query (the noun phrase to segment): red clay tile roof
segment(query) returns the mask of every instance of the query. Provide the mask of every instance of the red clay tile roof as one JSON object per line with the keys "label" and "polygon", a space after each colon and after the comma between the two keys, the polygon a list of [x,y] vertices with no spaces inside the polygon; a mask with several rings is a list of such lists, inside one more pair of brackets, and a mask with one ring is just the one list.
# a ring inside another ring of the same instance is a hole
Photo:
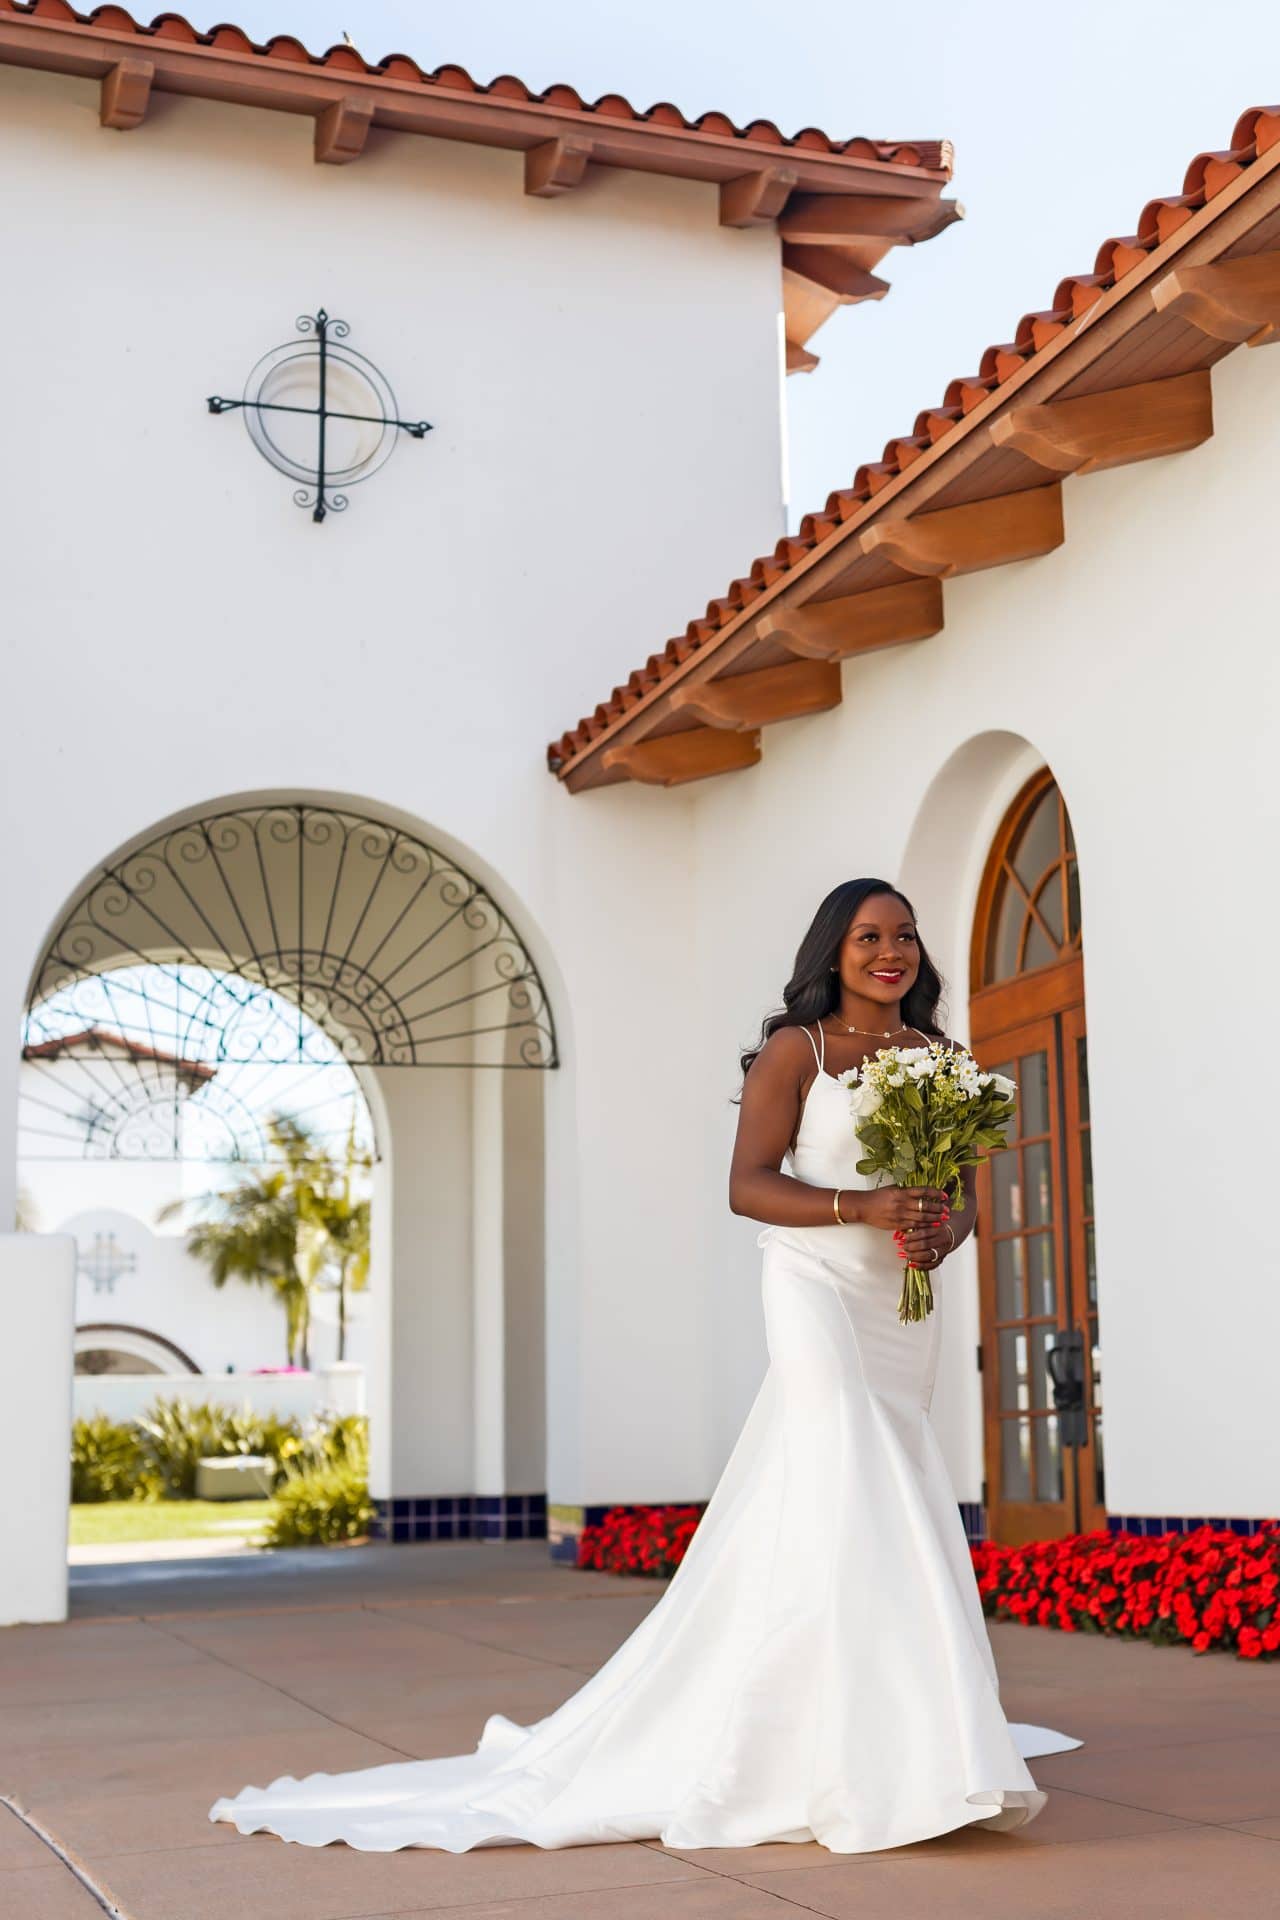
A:
{"label": "red clay tile roof", "polygon": [[961,432],[967,415],[1065,331],[1076,326],[1105,293],[1138,268],[1153,251],[1280,141],[1280,106],[1251,108],[1238,120],[1227,149],[1197,154],[1187,170],[1181,193],[1153,199],[1141,210],[1135,234],[1104,241],[1090,273],[1070,275],[1059,283],[1047,308],[1023,315],[1008,342],[987,347],[976,373],[952,380],[939,404],[920,411],[909,434],[890,440],[880,460],[859,466],[849,487],[832,492],[821,511],[805,515],[796,534],[782,538],[771,553],[759,558],[676,637],[655,653],[604,701],[546,749],[550,771],[561,775],[610,727],[653,695],[679,666],[710,643],[766,592],[779,586],[799,563],[838,535],[843,525],[939,440]]}
{"label": "red clay tile roof", "polygon": [[786,136],[774,123],[761,119],[739,127],[727,115],[712,111],[691,119],[667,101],[640,110],[620,94],[609,93],[589,102],[568,84],[556,84],[538,93],[513,76],[500,75],[486,83],[477,82],[463,67],[448,64],[427,71],[409,56],[394,52],[377,61],[366,61],[351,45],[337,45],[316,56],[292,35],[276,35],[259,45],[237,25],[221,24],[201,33],[178,13],[161,13],[146,26],[116,4],[79,12],[64,0],[0,0],[0,14],[94,28],[106,33],[135,35],[139,40],[208,48],[235,55],[381,78],[517,104],[535,104],[609,120],[650,125],[668,132],[735,139],[754,149],[775,149],[951,173],[952,153],[949,142],[935,140],[835,139],[812,126]]}

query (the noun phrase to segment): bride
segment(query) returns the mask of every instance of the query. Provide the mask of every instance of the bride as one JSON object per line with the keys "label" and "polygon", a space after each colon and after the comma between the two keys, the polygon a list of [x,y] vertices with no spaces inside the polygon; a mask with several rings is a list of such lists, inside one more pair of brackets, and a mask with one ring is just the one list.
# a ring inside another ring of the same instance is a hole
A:
{"label": "bride", "polygon": [[761,1045],[746,1056],[729,1206],[760,1221],[769,1366],[685,1557],[656,1604],[600,1670],[551,1714],[526,1726],[492,1713],[473,1753],[279,1780],[215,1802],[209,1818],[313,1846],[341,1840],[362,1851],[530,1843],[545,1848],[654,1838],[681,1850],[815,1840],[840,1854],[892,1848],[974,1823],[1009,1829],[1032,1819],[1045,1802],[1024,1761],[1081,1744],[1067,1735],[1007,1722],[957,1505],[928,1417],[946,1289],[928,1320],[902,1325],[896,1316],[903,1258],[936,1270],[974,1228],[974,1194],[950,1217],[943,1193],[873,1185],[855,1169],[860,1154],[841,1073],[885,1044],[941,1037],[935,1016],[942,984],[921,942],[909,901],[886,881],[846,881],[824,899],[800,947],[782,1011],[766,1020]]}

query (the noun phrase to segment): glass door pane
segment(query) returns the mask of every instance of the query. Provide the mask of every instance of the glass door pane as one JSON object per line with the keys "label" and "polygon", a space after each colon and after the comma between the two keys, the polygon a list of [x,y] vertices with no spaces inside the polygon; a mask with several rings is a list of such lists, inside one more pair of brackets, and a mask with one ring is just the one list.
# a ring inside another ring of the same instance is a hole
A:
{"label": "glass door pane", "polygon": [[983,1336],[988,1525],[994,1539],[1015,1540],[1057,1536],[1069,1529],[1063,1450],[1046,1360],[1064,1321],[1060,1106],[1055,1025],[1049,1018],[1012,1032],[980,1049],[982,1065],[1013,1076],[1020,1086],[1017,1111],[1006,1148],[991,1154],[979,1171],[979,1255]]}

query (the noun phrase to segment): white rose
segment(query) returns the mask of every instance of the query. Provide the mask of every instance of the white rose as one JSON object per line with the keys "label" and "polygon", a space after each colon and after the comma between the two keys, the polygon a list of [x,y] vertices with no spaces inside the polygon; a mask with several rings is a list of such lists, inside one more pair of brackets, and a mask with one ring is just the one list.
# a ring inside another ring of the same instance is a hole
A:
{"label": "white rose", "polygon": [[873,1085],[865,1082],[854,1089],[851,1104],[855,1119],[868,1118],[874,1114],[883,1103],[881,1094]]}
{"label": "white rose", "polygon": [[1007,1099],[1012,1099],[1016,1092],[1016,1082],[1012,1079],[998,1073],[992,1073],[991,1079],[1000,1094]]}

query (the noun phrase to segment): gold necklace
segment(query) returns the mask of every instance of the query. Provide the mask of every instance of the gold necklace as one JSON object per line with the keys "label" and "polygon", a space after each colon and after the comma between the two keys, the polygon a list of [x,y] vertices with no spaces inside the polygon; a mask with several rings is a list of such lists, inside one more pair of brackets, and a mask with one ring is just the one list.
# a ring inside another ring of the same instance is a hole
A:
{"label": "gold necklace", "polygon": [[867,1037],[878,1037],[888,1039],[892,1038],[894,1034],[912,1031],[920,1032],[920,1030],[901,1024],[898,1028],[881,1032],[876,1030],[864,1030],[840,1021],[840,1024],[845,1026],[846,1031],[851,1034],[862,1034]]}

